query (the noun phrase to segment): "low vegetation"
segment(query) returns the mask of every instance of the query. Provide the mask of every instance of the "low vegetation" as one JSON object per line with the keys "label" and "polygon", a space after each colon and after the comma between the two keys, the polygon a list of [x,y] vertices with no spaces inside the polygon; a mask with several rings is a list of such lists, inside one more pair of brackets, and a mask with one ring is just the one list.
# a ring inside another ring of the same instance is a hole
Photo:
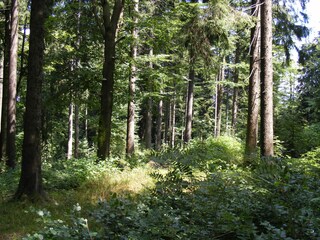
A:
{"label": "low vegetation", "polygon": [[213,239],[320,239],[320,148],[315,149],[305,154],[300,159],[272,158],[262,159],[249,166],[244,164],[242,144],[236,140],[226,137],[203,141],[193,141],[185,148],[144,155],[124,161],[116,159],[97,164],[92,160],[87,159],[49,162],[44,163],[44,179],[50,202],[32,203],[27,201],[19,202],[8,201],[14,192],[18,179],[18,170],[1,173],[0,178],[0,239]]}

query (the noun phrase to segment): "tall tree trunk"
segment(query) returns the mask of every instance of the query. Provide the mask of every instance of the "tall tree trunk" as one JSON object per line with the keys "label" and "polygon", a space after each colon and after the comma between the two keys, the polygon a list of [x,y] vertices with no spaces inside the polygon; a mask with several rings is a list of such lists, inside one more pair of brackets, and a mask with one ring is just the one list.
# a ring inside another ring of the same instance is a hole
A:
{"label": "tall tree trunk", "polygon": [[146,122],[145,136],[145,140],[146,148],[149,149],[152,147],[152,110],[153,102],[151,97],[149,95],[147,102]]}
{"label": "tall tree trunk", "polygon": [[[0,158],[3,160],[7,158],[6,144],[7,142],[7,129],[8,97],[8,90],[9,72],[10,40],[11,39],[10,32],[10,18],[11,12],[8,8],[5,11],[5,32],[4,53],[4,59],[3,80],[3,96],[2,107],[1,124],[0,145]],[[7,6],[11,5],[10,4],[8,0],[6,2],[6,6]]]}
{"label": "tall tree trunk", "polygon": [[73,155],[75,159],[79,158],[79,126],[79,107],[76,103],[74,106],[75,110],[74,111],[74,131],[75,129],[74,136],[74,148]]}
{"label": "tall tree trunk", "polygon": [[[149,149],[152,147],[152,113],[153,101],[151,96],[149,95],[147,100],[146,123],[145,136],[145,140],[146,148]],[[148,88],[148,92],[151,93],[152,91],[152,84],[150,79],[148,79],[147,88]],[[153,55],[153,49],[151,48],[149,54],[151,58]],[[150,68],[153,69],[153,64],[151,60],[150,64]]]}
{"label": "tall tree trunk", "polygon": [[23,76],[24,76],[25,72],[24,64],[25,54],[25,46],[27,31],[27,22],[28,18],[26,16],[25,19],[23,27],[23,34],[21,50],[20,63],[20,71],[18,80],[17,85],[17,97],[19,94],[20,88]]}
{"label": "tall tree trunk", "polygon": [[236,63],[234,74],[234,83],[235,85],[233,89],[232,109],[231,130],[231,134],[234,135],[235,135],[236,131],[237,118],[238,112],[238,104],[239,88],[237,85],[239,81],[239,68],[238,64],[240,63],[240,45],[238,42],[235,55],[235,65]]}
{"label": "tall tree trunk", "polygon": [[18,21],[18,0],[12,0],[11,7],[11,29],[10,27],[11,35],[10,48],[9,71],[8,96],[8,114],[7,119],[8,117],[7,124],[7,156],[8,154],[7,167],[14,168],[16,164],[16,146],[15,142],[16,134],[16,98],[17,76],[17,69],[18,47],[18,32],[19,28]]}
{"label": "tall tree trunk", "polygon": [[171,110],[172,108],[171,113],[172,111],[171,118],[171,130],[170,147],[173,148],[174,148],[175,144],[175,138],[176,134],[175,130],[176,122],[176,92],[174,89],[174,94],[173,99],[171,105]]}
{"label": "tall tree trunk", "polygon": [[24,135],[22,153],[22,161],[21,174],[18,188],[15,197],[19,199],[25,194],[30,197],[42,197],[44,193],[42,185],[41,166],[41,103],[42,93],[43,71],[44,39],[44,26],[46,15],[46,1],[42,0],[32,0],[31,7],[30,36],[28,66],[27,91],[26,100],[26,110],[24,120]]}
{"label": "tall tree trunk", "polygon": [[68,125],[68,136],[67,153],[67,159],[71,159],[72,158],[72,154],[73,138],[73,106],[72,102],[69,106],[69,110]]}
{"label": "tall tree trunk", "polygon": [[257,151],[258,125],[259,111],[260,85],[260,43],[261,39],[260,32],[260,0],[252,0],[252,5],[255,6],[252,10],[252,15],[257,18],[257,22],[255,26],[251,30],[251,36],[250,59],[250,72],[249,85],[248,108],[247,124],[246,147],[246,155],[251,158],[255,158]]}
{"label": "tall tree trunk", "polygon": [[221,128],[222,108],[223,89],[223,86],[219,82],[223,81],[225,77],[225,73],[224,72],[225,70],[224,65],[225,61],[223,58],[223,64],[220,68],[219,73],[217,78],[217,82],[216,99],[216,121],[215,119],[216,126],[215,137],[219,137],[221,134]]}
{"label": "tall tree trunk", "polygon": [[126,150],[126,154],[131,156],[134,152],[134,144],[135,122],[135,100],[134,102],[135,94],[135,86],[137,70],[135,61],[136,61],[138,49],[137,43],[138,35],[137,26],[138,22],[139,4],[139,0],[133,0],[133,6],[132,17],[134,25],[132,30],[132,34],[133,40],[131,50],[131,69],[129,83],[129,100],[128,104],[127,123],[127,131]]}
{"label": "tall tree trunk", "polygon": [[194,90],[195,70],[194,71],[195,57],[195,53],[193,49],[190,49],[189,52],[190,56],[189,77],[188,86],[187,99],[186,106],[187,104],[186,114],[185,127],[184,138],[184,142],[187,143],[191,140],[192,135],[192,131],[193,111],[193,105],[194,95],[193,97]]}
{"label": "tall tree trunk", "polygon": [[165,104],[165,130],[164,137],[165,143],[169,143],[170,139],[171,122],[171,111],[170,104],[171,106],[170,99],[166,99]]}
{"label": "tall tree trunk", "polygon": [[[163,109],[163,101],[162,97],[159,101],[158,106],[157,124],[156,131],[157,136],[156,137],[156,150],[160,150],[161,149],[162,141],[162,127]],[[160,96],[162,93],[162,91],[160,91]]]}
{"label": "tall tree trunk", "polygon": [[[3,84],[4,68],[4,57],[2,53],[0,56],[0,133],[1,131],[1,122],[2,110],[3,94]],[[1,159],[0,157],[0,161],[1,163]]]}
{"label": "tall tree trunk", "polygon": [[104,159],[110,156],[111,136],[112,111],[113,105],[114,81],[116,46],[116,35],[118,27],[118,23],[124,6],[124,0],[114,0],[114,4],[112,14],[111,13],[111,7],[108,0],[101,1],[103,10],[103,20],[104,26],[102,29],[104,40],[104,56],[103,73],[103,77],[101,89],[101,100],[100,107],[101,111],[100,115],[98,135],[98,149],[97,154],[99,159]]}
{"label": "tall tree trunk", "polygon": [[262,2],[261,13],[261,155],[265,157],[273,156],[274,152],[273,147],[273,76],[272,53],[272,0],[265,0]]}

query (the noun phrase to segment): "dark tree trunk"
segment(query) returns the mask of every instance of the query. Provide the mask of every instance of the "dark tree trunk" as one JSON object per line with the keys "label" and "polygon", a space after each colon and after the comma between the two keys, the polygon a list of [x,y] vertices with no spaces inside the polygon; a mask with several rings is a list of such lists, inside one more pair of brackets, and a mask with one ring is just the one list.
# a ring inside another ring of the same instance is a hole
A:
{"label": "dark tree trunk", "polygon": [[115,63],[116,45],[116,35],[118,27],[118,23],[124,6],[124,0],[114,0],[114,4],[112,14],[111,13],[111,7],[108,1],[104,0],[100,2],[102,2],[103,14],[103,19],[104,27],[102,28],[104,39],[104,56],[103,73],[103,77],[101,91],[101,102],[100,106],[101,110],[99,123],[98,138],[98,149],[97,154],[99,159],[104,159],[110,156],[111,134],[112,112],[113,104],[114,82]]}
{"label": "dark tree trunk", "polygon": [[[10,18],[11,12],[9,9],[5,10],[5,32],[4,53],[4,59],[3,80],[3,96],[2,107],[1,124],[0,145],[0,159],[4,160],[7,156],[6,146],[7,138],[7,116],[8,110],[7,112],[8,106],[8,90],[9,72],[10,40],[11,39],[10,32]],[[9,6],[9,1],[6,1],[6,5]]]}
{"label": "dark tree trunk", "polygon": [[7,156],[8,154],[7,167],[14,168],[16,164],[16,146],[15,142],[16,134],[16,98],[17,76],[17,69],[18,47],[18,33],[19,29],[18,20],[18,0],[12,0],[11,5],[11,26],[10,30],[11,34],[10,46],[9,69],[8,97],[8,114],[7,119],[8,117],[7,124]]}
{"label": "dark tree trunk", "polygon": [[23,34],[21,50],[20,63],[20,71],[18,80],[17,85],[17,97],[19,94],[20,88],[23,76],[24,76],[25,72],[24,64],[25,56],[25,46],[27,30],[27,17],[25,17],[25,19],[23,27]]}
{"label": "dark tree trunk", "polygon": [[145,135],[145,140],[146,148],[149,149],[152,147],[152,110],[153,102],[151,97],[149,95],[147,102],[146,122]]}
{"label": "dark tree trunk", "polygon": [[240,45],[238,42],[235,56],[235,63],[236,65],[234,75],[234,81],[235,85],[233,89],[232,111],[231,127],[231,131],[232,135],[235,135],[236,131],[237,118],[238,112],[238,104],[239,88],[237,85],[239,81],[239,68],[238,64],[240,63]]}
{"label": "dark tree trunk", "polygon": [[43,71],[44,39],[44,26],[46,15],[46,1],[42,0],[32,0],[31,7],[30,34],[28,69],[26,105],[26,109],[24,121],[24,134],[22,154],[22,160],[21,175],[19,185],[15,197],[19,199],[25,194],[29,197],[33,198],[38,197],[42,197],[44,193],[42,185],[41,168],[41,103],[42,93]]}
{"label": "dark tree trunk", "polygon": [[133,2],[133,6],[132,17],[134,24],[132,31],[133,43],[132,42],[131,53],[131,59],[132,57],[131,66],[131,70],[129,82],[129,100],[128,104],[127,123],[127,129],[126,150],[126,154],[131,156],[134,152],[134,148],[135,118],[135,100],[134,102],[135,94],[135,86],[137,70],[135,60],[136,62],[137,54],[137,49],[138,51],[137,42],[138,34],[137,27],[138,19],[137,15],[139,12],[139,0],[134,0]]}
{"label": "dark tree trunk", "polygon": [[[221,128],[222,108],[223,89],[223,86],[219,82],[223,81],[225,77],[224,70],[225,70],[223,65],[220,68],[219,73],[217,78],[217,82],[216,99],[216,119],[215,121],[216,125],[215,129],[216,129],[215,133],[215,137],[219,137],[221,134]],[[225,61],[223,59],[223,64],[224,64]]]}
{"label": "dark tree trunk", "polygon": [[251,30],[251,37],[250,60],[250,72],[249,85],[248,108],[247,124],[246,147],[246,155],[251,158],[256,156],[257,150],[258,126],[259,109],[260,87],[260,33],[260,0],[252,0],[252,5],[255,6],[252,10],[252,15],[256,17],[258,20],[255,26]]}
{"label": "dark tree trunk", "polygon": [[272,54],[272,0],[263,0],[261,8],[261,155],[265,157],[273,156],[274,152],[273,147],[273,77]]}
{"label": "dark tree trunk", "polygon": [[[3,93],[3,79],[4,71],[3,73],[4,69],[4,58],[3,54],[1,54],[0,59],[0,133],[1,131],[1,123],[2,109]],[[0,161],[1,163],[1,159],[0,157]]]}
{"label": "dark tree trunk", "polygon": [[186,111],[185,129],[184,136],[184,142],[187,143],[191,140],[192,135],[192,131],[193,111],[193,102],[194,98],[193,94],[194,90],[195,70],[194,71],[195,58],[195,54],[193,49],[189,49],[190,56],[189,77],[188,86],[187,99],[186,106],[187,104]]}

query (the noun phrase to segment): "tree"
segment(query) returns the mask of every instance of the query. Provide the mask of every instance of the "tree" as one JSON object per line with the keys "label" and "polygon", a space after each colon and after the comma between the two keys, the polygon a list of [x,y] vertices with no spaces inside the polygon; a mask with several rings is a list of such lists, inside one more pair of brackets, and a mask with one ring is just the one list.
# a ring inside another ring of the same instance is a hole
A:
{"label": "tree", "polygon": [[[5,159],[7,154],[6,148],[7,138],[7,118],[8,96],[8,92],[9,70],[9,64],[10,42],[11,37],[10,30],[10,20],[11,12],[9,7],[5,10],[5,26],[4,47],[4,53],[3,74],[3,86],[2,107],[1,124],[0,145],[0,157],[1,159]],[[10,5],[8,0],[6,2],[6,6]]]}
{"label": "tree", "polygon": [[251,30],[250,58],[250,70],[249,85],[248,108],[247,124],[246,147],[246,153],[248,156],[255,155],[257,148],[258,126],[259,111],[260,85],[260,0],[252,0],[252,14],[256,19],[255,26]]}
{"label": "tree", "polygon": [[11,17],[10,36],[9,70],[8,97],[7,130],[7,153],[8,157],[7,164],[10,168],[14,168],[16,164],[16,145],[15,141],[16,131],[16,98],[17,76],[17,69],[18,47],[18,27],[19,29],[18,20],[18,0],[12,0],[11,5]]}
{"label": "tree", "polygon": [[135,120],[135,87],[137,71],[136,64],[135,62],[137,57],[138,45],[137,47],[138,33],[137,28],[139,8],[139,0],[134,0],[133,2],[132,13],[133,24],[132,31],[132,36],[133,40],[131,50],[131,68],[129,84],[129,100],[128,105],[127,128],[127,132],[126,151],[126,155],[130,155],[134,153],[134,136],[135,130],[134,132]]}
{"label": "tree", "polygon": [[104,159],[110,155],[111,136],[111,123],[113,103],[114,85],[115,60],[116,54],[116,40],[119,20],[124,6],[125,0],[114,0],[113,10],[111,13],[111,6],[109,0],[102,0],[101,4],[103,11],[103,26],[101,26],[102,33],[104,38],[104,53],[103,76],[101,91],[100,116],[98,134],[98,150],[97,154],[100,159]]}
{"label": "tree", "polygon": [[274,152],[273,147],[273,77],[272,54],[272,0],[263,0],[261,8],[261,140],[260,144],[261,150],[261,155],[265,157],[273,156]]}
{"label": "tree", "polygon": [[24,135],[22,151],[22,161],[21,174],[18,188],[14,198],[20,199],[25,193],[28,197],[35,198],[45,196],[42,184],[41,157],[41,103],[42,93],[43,71],[44,45],[44,25],[47,14],[47,1],[41,0],[32,0],[31,5],[30,32],[29,54],[28,61],[27,95],[26,98],[26,109],[24,121]]}

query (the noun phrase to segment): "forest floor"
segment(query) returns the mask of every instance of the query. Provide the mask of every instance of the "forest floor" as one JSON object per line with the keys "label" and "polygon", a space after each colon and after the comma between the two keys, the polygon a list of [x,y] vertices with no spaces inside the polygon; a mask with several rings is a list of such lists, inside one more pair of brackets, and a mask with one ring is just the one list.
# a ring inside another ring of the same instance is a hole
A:
{"label": "forest floor", "polygon": [[84,159],[67,161],[45,162],[43,171],[44,183],[51,200],[50,202],[32,203],[26,200],[18,202],[9,201],[17,186],[19,175],[19,170],[0,173],[0,240],[25,239],[175,239],[291,239],[320,239],[320,149],[316,149],[304,155],[299,159],[280,158],[258,159],[253,161],[248,165],[242,154],[243,150],[242,144],[234,139],[225,137],[218,139],[209,139],[205,141],[195,141],[183,149],[166,150],[159,153],[143,154],[127,160],[114,159],[97,165],[94,160]]}

